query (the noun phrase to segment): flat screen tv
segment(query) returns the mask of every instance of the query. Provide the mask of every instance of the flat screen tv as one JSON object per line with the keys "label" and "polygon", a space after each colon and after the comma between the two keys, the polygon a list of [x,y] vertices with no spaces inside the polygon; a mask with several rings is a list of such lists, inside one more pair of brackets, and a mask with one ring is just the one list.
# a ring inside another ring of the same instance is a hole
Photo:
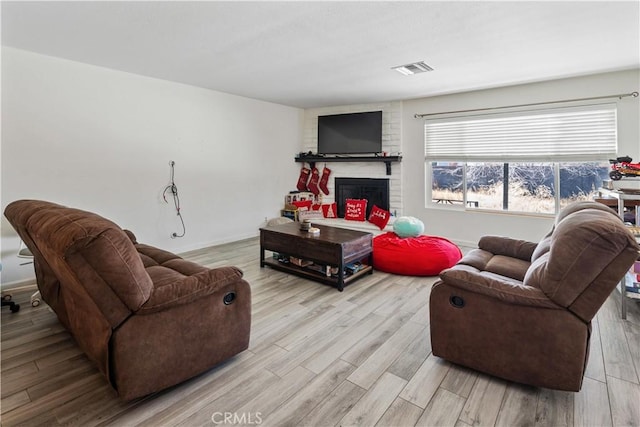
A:
{"label": "flat screen tv", "polygon": [[374,111],[370,112],[366,112],[320,116],[318,118],[318,154],[369,154],[382,152],[382,111]]}

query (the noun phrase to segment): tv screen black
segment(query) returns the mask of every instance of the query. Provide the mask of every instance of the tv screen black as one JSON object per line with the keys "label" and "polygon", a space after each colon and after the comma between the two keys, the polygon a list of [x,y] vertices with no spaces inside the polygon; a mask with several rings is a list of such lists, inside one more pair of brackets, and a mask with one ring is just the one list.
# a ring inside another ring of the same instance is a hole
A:
{"label": "tv screen black", "polygon": [[357,154],[378,153],[382,152],[382,111],[375,111],[371,112],[367,112],[320,116],[318,118],[318,154]]}

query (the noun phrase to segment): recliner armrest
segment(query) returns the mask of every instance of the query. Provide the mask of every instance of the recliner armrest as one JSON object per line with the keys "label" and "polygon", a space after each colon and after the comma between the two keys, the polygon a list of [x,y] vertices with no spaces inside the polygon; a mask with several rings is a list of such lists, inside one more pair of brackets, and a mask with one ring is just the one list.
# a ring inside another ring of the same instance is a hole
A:
{"label": "recliner armrest", "polygon": [[495,255],[503,255],[527,261],[531,261],[531,257],[537,245],[536,243],[499,236],[485,236],[480,239],[478,246],[479,248],[492,253]]}
{"label": "recliner armrest", "polygon": [[170,308],[175,305],[186,304],[204,296],[212,294],[224,288],[237,282],[245,282],[242,280],[243,272],[236,267],[231,266],[227,266],[208,270],[186,277],[182,280],[166,285],[154,288],[150,297],[136,313],[139,314],[147,314],[152,313]]}
{"label": "recliner armrest", "polygon": [[520,281],[486,271],[481,271],[469,265],[457,265],[449,269],[443,271],[440,275],[441,280],[445,284],[471,292],[481,294],[501,300],[506,303],[537,307],[557,309],[564,309],[548,298],[540,289],[525,285]]}

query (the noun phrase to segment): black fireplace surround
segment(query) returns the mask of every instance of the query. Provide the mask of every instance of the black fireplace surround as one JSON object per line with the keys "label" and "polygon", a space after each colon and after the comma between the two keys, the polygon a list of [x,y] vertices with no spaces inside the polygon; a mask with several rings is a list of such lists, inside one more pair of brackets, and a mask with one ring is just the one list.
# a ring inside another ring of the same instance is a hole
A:
{"label": "black fireplace surround", "polygon": [[364,199],[368,200],[366,214],[366,218],[369,218],[371,209],[375,205],[384,210],[389,210],[390,201],[389,194],[389,179],[383,178],[335,178],[335,200],[337,204],[337,214],[339,218],[344,218],[346,199]]}

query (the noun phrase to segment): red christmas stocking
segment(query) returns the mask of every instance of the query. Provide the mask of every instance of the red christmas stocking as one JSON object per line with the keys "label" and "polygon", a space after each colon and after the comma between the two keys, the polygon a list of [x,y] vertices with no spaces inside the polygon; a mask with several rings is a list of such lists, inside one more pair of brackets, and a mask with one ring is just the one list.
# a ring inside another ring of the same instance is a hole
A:
{"label": "red christmas stocking", "polygon": [[301,169],[300,175],[297,184],[297,189],[300,191],[307,191],[307,182],[309,177],[310,171],[311,170],[303,165]]}
{"label": "red christmas stocking", "polygon": [[318,195],[320,191],[318,186],[319,180],[319,173],[318,168],[314,167],[311,172],[311,177],[307,186],[308,190],[314,194],[314,195]]}
{"label": "red christmas stocking", "polygon": [[319,187],[325,195],[329,195],[329,190],[327,185],[328,183],[329,177],[331,173],[331,171],[325,164],[323,171],[321,178],[320,177]]}

